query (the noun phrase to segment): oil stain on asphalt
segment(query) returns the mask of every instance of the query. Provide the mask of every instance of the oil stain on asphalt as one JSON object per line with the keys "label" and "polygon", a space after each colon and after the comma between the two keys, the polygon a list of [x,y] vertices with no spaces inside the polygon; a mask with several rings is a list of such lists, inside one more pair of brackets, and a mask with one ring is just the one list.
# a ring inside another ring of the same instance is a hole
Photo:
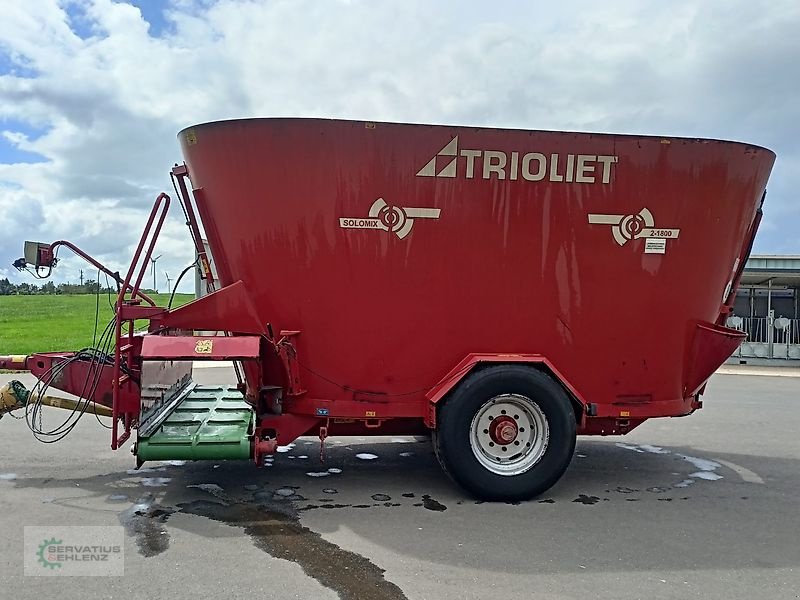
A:
{"label": "oil stain on asphalt", "polygon": [[[298,511],[292,501],[306,499],[296,493],[297,487],[279,489],[292,493],[288,495],[265,491],[256,492],[253,496],[255,502],[234,500],[216,492],[223,488],[194,486],[215,496],[217,501],[201,500],[179,503],[172,507],[160,505],[152,494],[145,494],[118,516],[128,535],[134,537],[140,554],[149,558],[161,554],[169,548],[170,536],[164,524],[176,512],[204,517],[234,527],[240,527],[256,547],[275,558],[291,561],[299,565],[306,574],[337,593],[344,600],[405,600],[406,596],[397,585],[384,578],[384,571],[365,557],[342,548],[326,540],[322,536],[299,523]],[[325,504],[306,507],[333,509],[349,507],[344,504]],[[379,500],[390,497],[384,494],[374,494]],[[387,501],[384,506],[401,506]]]}
{"label": "oil stain on asphalt", "polygon": [[196,501],[176,505],[182,513],[197,515],[235,527],[241,527],[257,547],[273,557],[294,562],[300,566],[306,574],[337,593],[343,600],[406,599],[405,595],[397,585],[385,579],[383,570],[366,558],[325,540],[321,535],[300,524],[297,518],[288,510],[276,510],[270,507],[244,503],[227,505],[206,501]]}
{"label": "oil stain on asphalt", "polygon": [[447,510],[447,507],[436,500],[430,497],[431,496],[426,494],[422,496],[423,503],[422,501],[423,507],[429,510],[441,512]]}
{"label": "oil stain on asphalt", "polygon": [[164,525],[171,514],[175,512],[174,508],[161,506],[155,502],[153,494],[148,494],[138,499],[130,508],[121,513],[119,518],[127,533],[135,538],[139,552],[146,557],[152,557],[162,553],[169,548],[170,536]]}

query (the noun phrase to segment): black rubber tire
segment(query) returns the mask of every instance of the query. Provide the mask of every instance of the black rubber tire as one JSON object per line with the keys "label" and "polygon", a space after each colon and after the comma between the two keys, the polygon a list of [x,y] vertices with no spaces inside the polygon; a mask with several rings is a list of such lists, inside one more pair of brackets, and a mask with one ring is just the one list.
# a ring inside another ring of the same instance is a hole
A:
{"label": "black rubber tire", "polygon": [[[565,472],[573,456],[576,440],[576,418],[568,396],[561,386],[547,374],[530,366],[504,364],[481,369],[465,378],[438,407],[437,426],[433,439],[435,452],[442,467],[455,482],[479,499],[491,501],[514,501],[525,500],[538,496],[554,485]],[[518,475],[499,475],[482,466],[473,453],[469,439],[472,419],[486,402],[501,394],[519,394],[533,400],[543,412],[549,427],[549,443],[541,459],[530,469]]]}

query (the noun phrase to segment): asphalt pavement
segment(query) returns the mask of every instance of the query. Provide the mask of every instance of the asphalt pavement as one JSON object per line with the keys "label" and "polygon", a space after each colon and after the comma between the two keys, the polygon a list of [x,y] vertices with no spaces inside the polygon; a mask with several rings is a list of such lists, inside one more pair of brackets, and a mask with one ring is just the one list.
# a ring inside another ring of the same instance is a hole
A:
{"label": "asphalt pavement", "polygon": [[[147,463],[137,472],[129,450],[110,451],[108,433],[88,414],[65,440],[51,446],[34,441],[24,421],[5,416],[0,423],[0,528],[4,547],[0,557],[0,597],[19,599],[62,598],[289,598],[402,599],[531,598],[554,599],[767,598],[771,600],[800,599],[800,378],[715,374],[705,397],[705,408],[689,418],[650,420],[626,437],[580,438],[571,467],[563,479],[542,498],[517,504],[476,503],[440,472],[428,439],[395,437],[329,439],[325,461],[320,463],[320,440],[305,438],[275,457],[272,467],[258,469],[246,462]],[[23,525],[123,525],[125,530],[125,577],[36,577],[23,575]],[[226,374],[206,368],[198,377],[211,383]],[[61,413],[49,408],[44,420],[55,422]],[[14,377],[0,374],[0,384]]]}

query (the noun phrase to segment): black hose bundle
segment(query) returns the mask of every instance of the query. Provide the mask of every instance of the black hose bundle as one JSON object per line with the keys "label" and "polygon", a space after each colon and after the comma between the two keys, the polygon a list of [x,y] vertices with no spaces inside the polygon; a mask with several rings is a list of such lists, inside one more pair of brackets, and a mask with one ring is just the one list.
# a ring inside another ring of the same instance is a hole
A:
{"label": "black hose bundle", "polygon": [[[29,428],[37,439],[45,443],[54,443],[66,437],[75,427],[80,419],[91,407],[97,421],[108,430],[112,428],[99,420],[94,399],[104,368],[112,367],[114,363],[113,351],[115,342],[116,316],[110,320],[98,339],[97,332],[99,317],[99,304],[100,288],[99,283],[96,295],[96,309],[93,339],[93,346],[85,348],[65,359],[54,363],[39,379],[27,396],[24,417]],[[63,422],[51,429],[44,429],[42,416],[43,400],[54,381],[58,380],[68,367],[77,362],[89,362],[87,377],[79,394],[77,403]],[[120,371],[126,374],[138,385],[138,381],[130,370],[130,366],[123,363]],[[109,305],[112,307],[109,288]]]}

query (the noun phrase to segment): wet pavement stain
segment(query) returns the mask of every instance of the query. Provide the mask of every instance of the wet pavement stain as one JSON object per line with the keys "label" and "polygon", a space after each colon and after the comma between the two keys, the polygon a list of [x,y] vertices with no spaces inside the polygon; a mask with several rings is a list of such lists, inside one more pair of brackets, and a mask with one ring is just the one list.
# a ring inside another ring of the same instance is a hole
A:
{"label": "wet pavement stain", "polygon": [[579,494],[579,496],[571,502],[577,503],[581,503],[587,505],[592,505],[597,503],[601,500],[598,496]]}
{"label": "wet pavement stain", "polygon": [[440,512],[447,510],[447,507],[434,499],[429,495],[426,494],[422,496],[422,503],[423,507],[429,510]]}
{"label": "wet pavement stain", "polygon": [[555,500],[551,498],[547,498],[549,499],[543,499],[538,501],[538,503],[553,504],[555,503]]}
{"label": "wet pavement stain", "polygon": [[386,502],[391,500],[391,497],[385,494],[380,493],[376,493],[371,496],[372,499],[377,502]]}
{"label": "wet pavement stain", "polygon": [[323,539],[321,535],[300,524],[296,516],[268,507],[249,504],[237,504],[226,506],[206,501],[196,501],[177,505],[182,513],[197,515],[234,527],[240,527],[251,539],[256,547],[273,557],[294,562],[300,566],[306,574],[337,593],[344,600],[407,600],[405,595],[397,585],[385,579],[383,570],[366,558]]}
{"label": "wet pavement stain", "polygon": [[294,489],[282,488],[274,492],[266,490],[257,492],[253,494],[253,499],[259,503],[279,502],[304,501],[308,499],[299,494]]}
{"label": "wet pavement stain", "polygon": [[406,498],[414,498],[416,494],[408,492],[410,493],[403,493],[402,496]]}
{"label": "wet pavement stain", "polygon": [[175,513],[175,509],[157,504],[153,495],[149,494],[138,499],[136,503],[119,515],[119,519],[128,534],[134,537],[140,553],[147,558],[159,555],[169,548],[170,536],[164,525],[171,514]]}
{"label": "wet pavement stain", "polygon": [[[390,508],[396,508],[403,505],[398,502],[374,502],[371,504],[344,504],[334,503],[332,499],[328,498],[324,498],[317,501],[322,504],[307,504],[295,510],[299,513],[309,510],[314,510],[318,508],[325,508],[329,509],[334,508],[379,508],[383,507]],[[413,506],[422,506],[422,503],[416,504]],[[280,500],[285,500],[285,498],[280,498]],[[302,501],[306,499],[301,497]]]}
{"label": "wet pavement stain", "polygon": [[298,512],[317,509],[337,509],[348,508],[352,506],[348,504],[328,503],[317,505],[308,505],[304,507],[298,509]]}

